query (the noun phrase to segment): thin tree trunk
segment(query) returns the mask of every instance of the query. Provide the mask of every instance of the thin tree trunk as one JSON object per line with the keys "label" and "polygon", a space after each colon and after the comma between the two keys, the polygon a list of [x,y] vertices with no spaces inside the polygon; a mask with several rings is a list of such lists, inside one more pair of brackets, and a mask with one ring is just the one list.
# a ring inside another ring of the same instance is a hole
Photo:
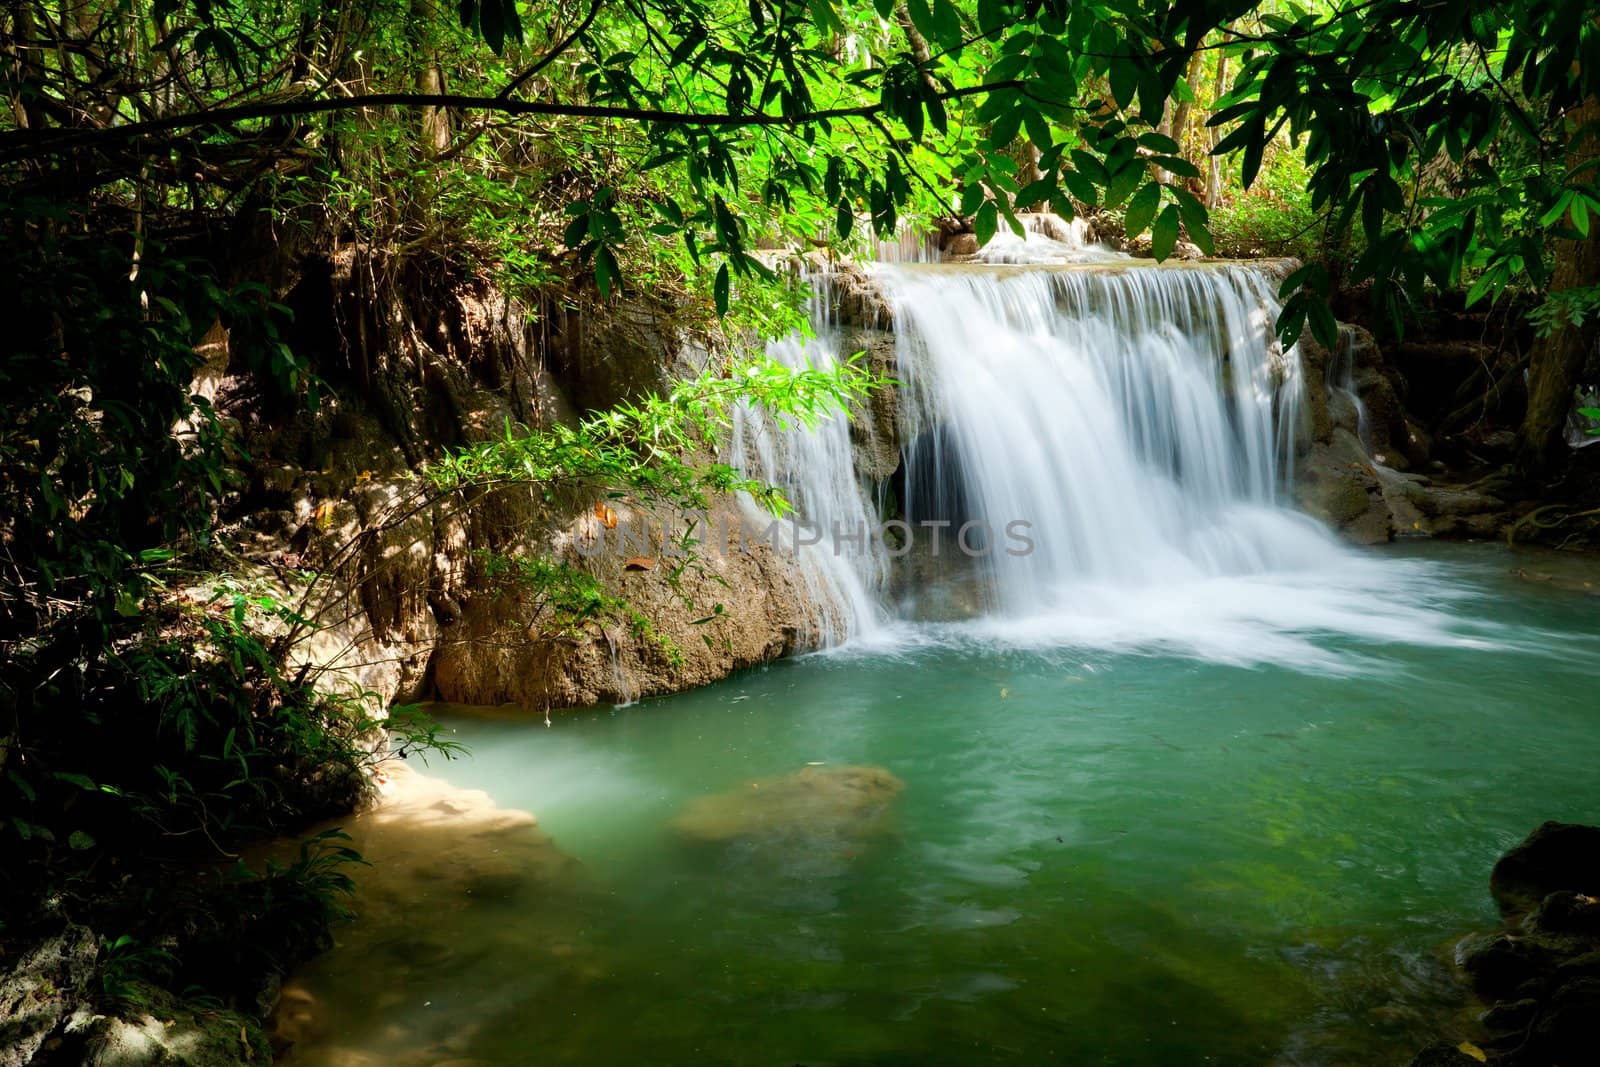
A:
{"label": "thin tree trunk", "polygon": [[[1209,155],[1208,179],[1205,201],[1208,210],[1214,208],[1220,199],[1222,180],[1220,159],[1214,155]],[[1226,52],[1219,52],[1212,91],[1211,106],[1214,110],[1216,105],[1226,94],[1228,90],[1227,80],[1229,60]],[[1208,127],[1208,153],[1213,150],[1218,142],[1217,129]],[[1231,29],[1231,25],[1224,28],[1224,36]]]}
{"label": "thin tree trunk", "polygon": [[35,129],[44,125],[43,116],[39,114],[35,98],[42,78],[38,53],[39,49],[31,4],[24,2],[17,5],[11,15],[6,52],[13,53],[9,57],[7,77],[13,119],[21,129]]}
{"label": "thin tree trunk", "polygon": [[[1578,326],[1562,323],[1547,336],[1538,340],[1531,353],[1528,384],[1528,405],[1519,440],[1517,463],[1520,473],[1533,480],[1548,476],[1564,452],[1564,431],[1575,388],[1588,354],[1600,332],[1592,319]],[[1592,287],[1600,283],[1600,226],[1592,226],[1588,239],[1555,241],[1555,265],[1551,282],[1551,292]],[[1572,170],[1600,155],[1600,133],[1594,126],[1600,119],[1600,101],[1592,97],[1570,115],[1575,131],[1565,159]]]}
{"label": "thin tree trunk", "polygon": [[1187,68],[1185,80],[1189,90],[1189,98],[1178,104],[1172,120],[1172,131],[1170,135],[1179,145],[1179,154],[1187,159],[1188,144],[1187,132],[1194,101],[1198,98],[1199,84],[1204,53],[1197,49],[1192,55]]}

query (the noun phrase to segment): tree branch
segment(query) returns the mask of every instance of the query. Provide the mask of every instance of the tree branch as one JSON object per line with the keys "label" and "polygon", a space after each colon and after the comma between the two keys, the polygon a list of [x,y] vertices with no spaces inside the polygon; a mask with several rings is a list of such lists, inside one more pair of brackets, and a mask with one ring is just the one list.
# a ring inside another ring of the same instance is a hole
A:
{"label": "tree branch", "polygon": [[[487,111],[508,114],[608,119],[682,126],[731,128],[750,127],[796,127],[837,119],[881,114],[883,103],[815,110],[793,116],[756,112],[732,114],[615,106],[572,104],[443,93],[397,92],[240,105],[93,129],[24,129],[0,133],[0,163],[112,144],[153,134],[274,117],[303,116],[375,107],[438,108],[460,111]],[[949,90],[939,94],[941,101],[1024,87],[1022,81],[1013,80]]]}
{"label": "tree branch", "polygon": [[510,100],[518,88],[537,75],[563,54],[593,24],[606,0],[594,0],[587,15],[574,31],[562,40],[530,67],[517,76],[496,95],[496,100]]}

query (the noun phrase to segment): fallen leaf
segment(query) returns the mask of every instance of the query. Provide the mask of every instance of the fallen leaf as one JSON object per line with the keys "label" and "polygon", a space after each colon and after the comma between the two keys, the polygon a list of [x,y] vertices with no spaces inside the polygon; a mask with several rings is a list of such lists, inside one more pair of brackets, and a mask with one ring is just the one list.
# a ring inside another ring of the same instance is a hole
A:
{"label": "fallen leaf", "polygon": [[1487,1062],[1487,1057],[1485,1052],[1470,1041],[1463,1041],[1457,1046],[1458,1050],[1467,1055],[1480,1062]]}
{"label": "fallen leaf", "polygon": [[597,503],[594,507],[594,514],[607,529],[614,529],[618,521],[615,512],[604,503]]}
{"label": "fallen leaf", "polygon": [[633,557],[626,560],[624,564],[624,570],[643,571],[653,570],[656,562],[652,557]]}

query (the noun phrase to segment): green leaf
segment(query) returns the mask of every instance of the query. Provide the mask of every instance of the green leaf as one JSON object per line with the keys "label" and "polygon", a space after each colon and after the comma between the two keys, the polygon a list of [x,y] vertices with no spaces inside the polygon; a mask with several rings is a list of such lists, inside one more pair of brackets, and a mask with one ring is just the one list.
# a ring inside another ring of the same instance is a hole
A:
{"label": "green leaf", "polygon": [[1110,176],[1103,162],[1093,155],[1081,149],[1073,149],[1070,153],[1075,169],[1096,186],[1103,188],[1110,184]]}
{"label": "green leaf", "polygon": [[1215,254],[1214,242],[1209,227],[1209,213],[1199,199],[1183,187],[1179,186],[1173,189],[1182,221],[1190,239],[1205,255],[1210,256]]}
{"label": "green leaf", "polygon": [[7,770],[6,776],[30,804],[36,799],[36,794],[31,784],[13,770]]}
{"label": "green leaf", "polygon": [[1162,155],[1179,155],[1180,147],[1177,141],[1170,137],[1158,132],[1150,131],[1142,133],[1138,136],[1138,143],[1142,146]]}
{"label": "green leaf", "polygon": [[841,196],[836,206],[835,227],[837,235],[840,240],[847,239],[852,231],[855,223],[855,215],[847,199]]}
{"label": "green leaf", "polygon": [[991,148],[996,151],[1004,150],[1017,136],[1028,110],[1024,105],[1018,104],[1003,111],[992,124],[988,142]]}
{"label": "green leaf", "polygon": [[1314,336],[1326,348],[1331,350],[1337,346],[1339,339],[1338,323],[1326,301],[1322,299],[1311,299],[1308,304],[1308,318]]}
{"label": "green leaf", "polygon": [[1112,62],[1108,77],[1113,98],[1119,110],[1125,110],[1134,98],[1138,90],[1140,70],[1134,63],[1121,57],[1115,57]]}
{"label": "green leaf", "polygon": [[1140,234],[1148,227],[1155,216],[1160,204],[1160,186],[1154,182],[1148,182],[1129,201],[1125,217],[1125,235],[1130,240]]}
{"label": "green leaf", "polygon": [[615,287],[620,270],[614,255],[608,246],[602,245],[597,248],[595,260],[595,277],[602,299],[609,299]]}
{"label": "green leaf", "polygon": [[1126,165],[1114,175],[1107,186],[1104,207],[1113,210],[1137,190],[1146,177],[1146,168],[1142,160],[1134,160]]}
{"label": "green leaf", "polygon": [[1098,203],[1098,191],[1090,180],[1078,171],[1068,169],[1060,172],[1060,181],[1067,189],[1071,196],[1086,205],[1093,206]]}
{"label": "green leaf", "polygon": [[1179,235],[1180,223],[1179,211],[1175,205],[1169,205],[1161,212],[1152,229],[1152,251],[1157,261],[1163,261],[1171,256]]}
{"label": "green leaf", "polygon": [[729,308],[730,288],[730,280],[728,264],[724,262],[719,267],[714,283],[714,299],[717,312],[719,316],[726,316]]}
{"label": "green leaf", "polygon": [[95,839],[86,832],[80,830],[70,833],[68,840],[68,844],[71,849],[77,851],[84,851],[95,847]]}
{"label": "green leaf", "polygon": [[986,200],[979,208],[974,219],[974,228],[978,243],[980,247],[986,245],[994,235],[998,226],[997,209],[993,200]]}
{"label": "green leaf", "polygon": [[1574,190],[1568,189],[1563,192],[1554,205],[1539,218],[1539,226],[1547,228],[1553,226],[1567,211],[1575,195]]}

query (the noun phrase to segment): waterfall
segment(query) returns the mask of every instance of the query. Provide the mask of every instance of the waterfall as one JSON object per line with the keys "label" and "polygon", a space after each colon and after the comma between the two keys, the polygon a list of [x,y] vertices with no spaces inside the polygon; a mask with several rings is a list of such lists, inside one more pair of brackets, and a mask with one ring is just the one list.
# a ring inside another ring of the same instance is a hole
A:
{"label": "waterfall", "polygon": [[[901,464],[893,478],[871,485],[858,478],[847,420],[834,417],[810,433],[742,412],[734,447],[746,470],[784,487],[804,520],[821,528],[896,530],[859,548],[830,539],[790,546],[817,610],[811,642],[823,646],[866,636],[865,646],[973,638],[1023,646],[1163,649],[1235,664],[1273,662],[1329,672],[1356,669],[1329,642],[1344,636],[1417,643],[1462,641],[1442,607],[1457,596],[1428,564],[1356,553],[1287,501],[1305,388],[1298,351],[1276,341],[1277,277],[1266,267],[1240,263],[1154,264],[1086,243],[1082,230],[1032,225],[1026,238],[1006,237],[959,263],[914,256],[871,266],[872,278],[892,309]],[[767,355],[788,365],[830,366],[865,335],[836,325],[822,284],[811,306],[815,337],[774,341]]]}
{"label": "waterfall", "polygon": [[[837,539],[835,532],[870,531],[878,525],[867,495],[854,474],[849,418],[843,412],[831,414],[813,428],[778,425],[771,417],[746,406],[735,413],[731,449],[738,462],[753,475],[782,489],[794,512],[776,527],[774,540],[779,551],[793,555],[814,616],[802,640],[815,647],[836,644],[874,630],[884,616],[878,595],[888,569],[880,543],[868,536],[859,543]],[[814,286],[809,311],[814,336],[807,338],[797,332],[768,344],[765,355],[786,367],[830,369],[839,363],[839,332],[833,325],[825,285]],[[746,499],[743,518],[748,532],[772,529],[773,517]]]}
{"label": "waterfall", "polygon": [[1075,584],[1099,580],[1129,586],[1269,569],[1300,548],[1281,528],[1300,522],[1279,506],[1279,488],[1292,450],[1283,431],[1294,425],[1301,387],[1297,354],[1280,352],[1273,336],[1272,286],[1263,274],[1238,266],[1207,268],[1053,269],[879,268],[878,276],[895,309],[900,368],[922,436],[908,451],[903,506],[913,520],[985,523],[996,538],[1007,526],[1026,531],[1032,550],[996,545],[978,558],[990,608],[1011,615],[1048,610]]}
{"label": "waterfall", "polygon": [[1351,405],[1356,415],[1358,436],[1363,446],[1370,450],[1371,440],[1369,417],[1355,382],[1356,342],[1355,332],[1349,326],[1341,325],[1339,332],[1339,341],[1335,351],[1331,352],[1325,370],[1325,384],[1331,397],[1336,397]]}

